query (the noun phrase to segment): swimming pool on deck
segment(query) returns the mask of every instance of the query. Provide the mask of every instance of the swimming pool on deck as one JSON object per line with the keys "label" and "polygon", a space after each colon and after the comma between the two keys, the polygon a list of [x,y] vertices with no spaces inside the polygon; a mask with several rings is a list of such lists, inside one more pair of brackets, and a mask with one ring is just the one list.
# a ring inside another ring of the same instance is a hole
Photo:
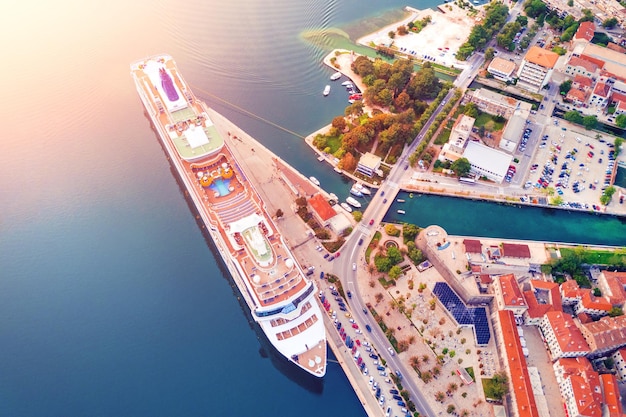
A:
{"label": "swimming pool on deck", "polygon": [[213,190],[218,192],[220,196],[225,196],[229,194],[230,192],[229,188],[230,180],[221,179],[217,179],[211,184],[210,188]]}

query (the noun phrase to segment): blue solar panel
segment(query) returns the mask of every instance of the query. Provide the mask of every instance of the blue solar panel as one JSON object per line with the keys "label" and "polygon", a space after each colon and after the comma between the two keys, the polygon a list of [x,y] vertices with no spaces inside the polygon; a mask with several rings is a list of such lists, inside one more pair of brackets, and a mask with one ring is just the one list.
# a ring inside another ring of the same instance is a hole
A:
{"label": "blue solar panel", "polygon": [[481,307],[477,308],[473,307],[468,308],[465,305],[447,283],[443,282],[436,282],[433,292],[451,313],[460,325],[470,325],[474,326],[475,337],[478,345],[485,345],[489,343],[490,337],[490,332],[485,308]]}

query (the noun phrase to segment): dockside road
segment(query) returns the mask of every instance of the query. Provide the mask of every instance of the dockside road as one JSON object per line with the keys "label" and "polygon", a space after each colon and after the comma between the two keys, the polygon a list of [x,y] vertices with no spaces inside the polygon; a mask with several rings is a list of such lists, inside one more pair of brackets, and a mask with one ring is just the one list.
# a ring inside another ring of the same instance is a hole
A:
{"label": "dockside road", "polygon": [[[301,265],[322,265],[324,261],[321,254],[316,250],[317,242],[309,233],[306,226],[293,210],[295,197],[294,190],[305,193],[314,192],[309,181],[268,149],[217,112],[209,109],[209,114],[220,134],[224,137],[242,169],[265,203],[269,214],[273,216],[279,208],[283,212],[283,216],[275,221],[285,240]],[[371,417],[385,415],[368,386],[368,381],[357,368],[350,352],[343,343],[330,318],[324,314],[328,345],[332,350],[351,384],[367,415]],[[322,290],[326,290],[327,281],[317,281],[316,285]],[[331,361],[327,367],[332,371],[334,365]]]}

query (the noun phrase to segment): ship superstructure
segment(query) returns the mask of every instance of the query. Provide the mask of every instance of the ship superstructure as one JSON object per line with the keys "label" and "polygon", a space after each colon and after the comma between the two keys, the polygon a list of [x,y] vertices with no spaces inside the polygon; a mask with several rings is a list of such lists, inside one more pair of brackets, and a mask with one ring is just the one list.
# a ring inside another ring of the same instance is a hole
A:
{"label": "ship superstructure", "polygon": [[315,286],[305,276],[267,212],[263,202],[232,154],[227,143],[209,117],[206,104],[196,98],[181,76],[172,57],[168,55],[159,55],[131,64],[131,72],[138,92],[168,154],[251,311],[252,315],[274,347],[284,356],[312,375],[322,377],[326,371],[326,335],[321,311],[315,299]]}

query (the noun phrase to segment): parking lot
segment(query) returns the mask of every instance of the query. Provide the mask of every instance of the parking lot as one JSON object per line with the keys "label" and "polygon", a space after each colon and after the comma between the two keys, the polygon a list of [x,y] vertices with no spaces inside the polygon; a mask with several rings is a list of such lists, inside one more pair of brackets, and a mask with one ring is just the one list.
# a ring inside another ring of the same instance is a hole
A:
{"label": "parking lot", "polygon": [[524,188],[535,191],[546,190],[552,187],[555,191],[554,196],[560,196],[565,204],[575,208],[599,210],[599,200],[604,188],[610,184],[615,162],[612,157],[612,138],[599,138],[588,136],[589,133],[580,128],[574,127],[562,121],[558,122],[545,128],[541,137],[525,183]]}
{"label": "parking lot", "polygon": [[[332,284],[326,291],[322,290],[318,295],[324,309],[334,324],[335,328],[345,345],[351,352],[354,361],[362,373],[363,378],[367,378],[370,392],[376,399],[384,415],[388,417],[393,416],[401,416],[407,414],[406,404],[390,377],[391,370],[386,366],[382,356],[368,339],[366,334],[370,332],[369,324],[365,324],[362,330],[349,311],[345,301]],[[393,355],[396,353],[384,351],[384,355]]]}

